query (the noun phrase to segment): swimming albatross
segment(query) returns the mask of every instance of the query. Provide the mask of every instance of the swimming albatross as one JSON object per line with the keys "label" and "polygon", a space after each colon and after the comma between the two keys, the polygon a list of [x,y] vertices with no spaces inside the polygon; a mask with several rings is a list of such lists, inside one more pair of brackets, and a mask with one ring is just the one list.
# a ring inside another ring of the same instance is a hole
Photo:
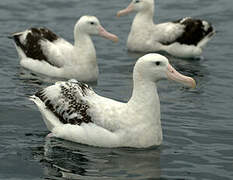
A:
{"label": "swimming albatross", "polygon": [[98,77],[99,71],[96,59],[96,51],[93,43],[91,37],[93,35],[98,35],[109,39],[115,42],[118,42],[118,37],[106,31],[101,25],[99,21],[96,17],[92,16],[82,16],[77,22],[74,28],[74,45],[73,45],[46,28],[32,28],[28,29],[23,32],[16,33],[12,34],[20,59],[20,63],[24,68],[29,69],[35,72],[52,77],[64,78],[69,79],[74,78],[80,81],[96,81]]}
{"label": "swimming albatross", "polygon": [[164,51],[174,56],[185,58],[190,58],[200,56],[205,45],[211,39],[215,32],[211,24],[206,21],[198,19],[194,19],[190,17],[186,17],[172,22],[168,22],[159,24],[154,24],[153,20],[154,12],[154,0],[133,0],[126,9],[121,10],[117,14],[118,17],[122,16],[131,12],[136,11],[137,13],[133,21],[130,32],[128,36],[127,47],[129,51],[147,52],[151,52]]}
{"label": "swimming albatross", "polygon": [[134,85],[132,95],[129,101],[126,103],[119,102],[108,98],[103,97],[97,94],[87,85],[79,82],[75,80],[71,80],[67,82],[58,82],[54,85],[48,87],[39,91],[30,98],[37,106],[41,113],[48,130],[52,133],[48,135],[79,143],[102,147],[132,147],[141,148],[156,145],[160,145],[162,141],[162,131],[160,119],[160,103],[156,85],[157,82],[162,79],[168,79],[176,81],[193,88],[196,86],[194,79],[183,75],[176,71],[169,63],[167,58],[158,54],[147,54],[139,59],[135,65],[133,73],[133,79]]}

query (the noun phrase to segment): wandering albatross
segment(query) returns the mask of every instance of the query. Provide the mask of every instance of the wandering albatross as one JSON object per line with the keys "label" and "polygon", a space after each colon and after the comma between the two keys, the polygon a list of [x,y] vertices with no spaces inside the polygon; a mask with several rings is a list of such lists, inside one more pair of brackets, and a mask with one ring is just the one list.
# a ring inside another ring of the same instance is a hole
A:
{"label": "wandering albatross", "polygon": [[162,79],[168,79],[176,81],[193,88],[196,86],[195,80],[189,77],[183,75],[176,71],[169,63],[167,58],[161,55],[151,53],[139,58],[135,65],[133,73],[133,83],[134,81],[132,96],[126,104],[118,101],[103,97],[95,93],[92,88],[85,84],[74,80],[70,80],[66,82],[58,82],[55,84],[39,91],[29,99],[34,101],[42,115],[44,121],[47,127],[50,132],[49,137],[55,137],[79,143],[102,147],[130,147],[143,148],[162,144],[162,131],[160,117],[160,104],[159,97],[157,93],[157,82]]}
{"label": "wandering albatross", "polygon": [[74,28],[74,45],[73,45],[57,35],[50,30],[46,28],[31,28],[26,30],[22,32],[12,34],[12,37],[15,43],[16,48],[20,58],[20,64],[25,68],[33,71],[34,72],[53,77],[69,79],[74,78],[78,80],[87,82],[92,81],[96,81],[98,77],[99,71],[96,59],[96,51],[93,43],[91,37],[93,35],[98,35],[109,39],[117,43],[119,37],[106,31],[101,25],[99,21],[96,17],[92,16],[82,16],[77,22]]}
{"label": "wandering albatross", "polygon": [[200,56],[206,43],[212,38],[215,33],[214,29],[209,22],[202,20],[198,19],[194,19],[190,17],[186,17],[172,22],[167,22],[159,24],[155,24],[153,20],[154,12],[154,0],[133,0],[126,9],[121,10],[117,14],[118,17],[125,15],[131,12],[135,11],[137,12],[132,24],[130,32],[128,36],[127,47],[129,51],[144,52],[153,52],[164,51],[174,56],[178,57],[187,58],[191,58]]}

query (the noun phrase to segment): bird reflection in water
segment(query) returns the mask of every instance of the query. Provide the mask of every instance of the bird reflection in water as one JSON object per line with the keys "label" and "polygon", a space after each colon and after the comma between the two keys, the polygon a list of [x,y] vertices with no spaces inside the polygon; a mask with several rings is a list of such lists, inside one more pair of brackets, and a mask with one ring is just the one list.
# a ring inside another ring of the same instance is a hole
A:
{"label": "bird reflection in water", "polygon": [[156,147],[148,148],[144,149],[126,148],[101,148],[88,146],[70,142],[58,139],[46,137],[43,152],[41,148],[34,149],[34,151],[41,151],[39,152],[32,152],[33,154],[37,154],[37,159],[40,153],[40,161],[44,168],[44,173],[45,179],[58,179],[62,178],[69,179],[107,179],[117,177],[117,178],[130,179],[160,178],[161,174],[160,165],[160,148]]}

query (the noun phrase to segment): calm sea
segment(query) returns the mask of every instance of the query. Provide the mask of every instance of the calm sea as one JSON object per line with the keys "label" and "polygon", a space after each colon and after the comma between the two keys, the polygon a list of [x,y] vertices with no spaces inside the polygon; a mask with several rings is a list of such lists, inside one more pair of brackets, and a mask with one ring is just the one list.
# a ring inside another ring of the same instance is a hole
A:
{"label": "calm sea", "polygon": [[140,180],[145,179],[178,180],[233,180],[233,56],[233,0],[227,0],[156,0],[155,22],[163,22],[187,16],[202,18],[212,22],[218,32],[215,37],[204,50],[203,58],[194,60],[169,57],[171,64],[179,71],[196,79],[198,88],[192,90],[184,88],[178,84],[165,81],[159,83],[159,93],[161,102],[162,122],[164,137],[163,144],[158,148],[141,149],[125,148],[106,149],[87,146],[56,139],[45,139],[48,132],[37,109],[33,103],[28,100],[28,96],[33,94],[39,89],[52,83],[48,81],[42,81],[20,67],[16,51],[11,40],[5,37],[12,32],[21,31],[32,26],[46,26],[69,41],[73,43],[73,28],[76,21],[80,16],[87,14],[97,16],[107,30],[118,35],[120,40],[117,45],[99,37],[94,37],[100,71],[98,84],[93,87],[99,94],[122,101],[127,101],[131,95],[132,85],[132,71],[135,61],[140,55],[127,53],[125,45],[133,14],[120,18],[116,18],[116,12],[129,4],[129,0],[32,0],[0,0],[0,7],[0,139],[0,180],[11,180],[20,179],[24,180],[45,179],[85,179],[89,180],[120,179]]}

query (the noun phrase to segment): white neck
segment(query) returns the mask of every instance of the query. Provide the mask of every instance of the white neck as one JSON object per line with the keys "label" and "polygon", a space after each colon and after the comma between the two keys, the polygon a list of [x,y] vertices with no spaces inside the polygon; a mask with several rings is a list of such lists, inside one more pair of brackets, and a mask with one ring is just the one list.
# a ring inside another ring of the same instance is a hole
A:
{"label": "white neck", "polygon": [[[137,51],[153,52],[154,51],[167,51],[168,53],[168,46],[166,46],[158,42],[154,41],[154,39],[152,39],[156,37],[156,27],[153,19],[154,13],[154,4],[153,6],[151,5],[152,6],[148,9],[143,11],[138,12],[135,17],[132,24],[130,33],[129,35],[127,44],[128,48],[133,49]],[[145,42],[143,44],[139,42],[141,41]],[[147,30],[153,30],[153,33],[150,31]],[[153,46],[152,44],[153,41]],[[135,48],[136,46],[136,50]]]}
{"label": "white neck", "polygon": [[133,117],[134,117],[131,121],[135,122],[133,124],[139,128],[139,130],[141,126],[143,130],[143,133],[138,132],[138,140],[142,139],[142,142],[145,142],[144,146],[152,145],[156,144],[157,145],[161,144],[162,140],[162,130],[160,116],[160,103],[159,98],[157,92],[156,84],[155,83],[150,81],[146,81],[141,77],[139,73],[135,72],[134,73],[134,84],[132,96],[128,103],[127,102],[128,109],[128,113],[133,113]]}
{"label": "white neck", "polygon": [[160,116],[160,104],[159,97],[157,92],[157,88],[155,82],[143,79],[139,72],[134,71],[133,75],[134,81],[134,85],[132,95],[128,103],[129,107],[136,109],[136,111],[143,115],[144,113],[143,121],[147,121],[151,123],[156,123],[161,129]]}
{"label": "white neck", "polygon": [[142,11],[138,12],[135,17],[133,21],[133,26],[137,25],[138,24],[145,26],[152,25],[154,24],[153,20],[154,12],[154,8],[152,5],[149,9]]}
{"label": "white neck", "polygon": [[81,53],[84,57],[78,59],[82,60],[87,61],[94,61],[92,62],[96,64],[96,52],[95,47],[91,38],[90,35],[85,32],[81,31],[77,26],[77,30],[75,27],[74,34],[74,50],[77,55],[80,56]]}

